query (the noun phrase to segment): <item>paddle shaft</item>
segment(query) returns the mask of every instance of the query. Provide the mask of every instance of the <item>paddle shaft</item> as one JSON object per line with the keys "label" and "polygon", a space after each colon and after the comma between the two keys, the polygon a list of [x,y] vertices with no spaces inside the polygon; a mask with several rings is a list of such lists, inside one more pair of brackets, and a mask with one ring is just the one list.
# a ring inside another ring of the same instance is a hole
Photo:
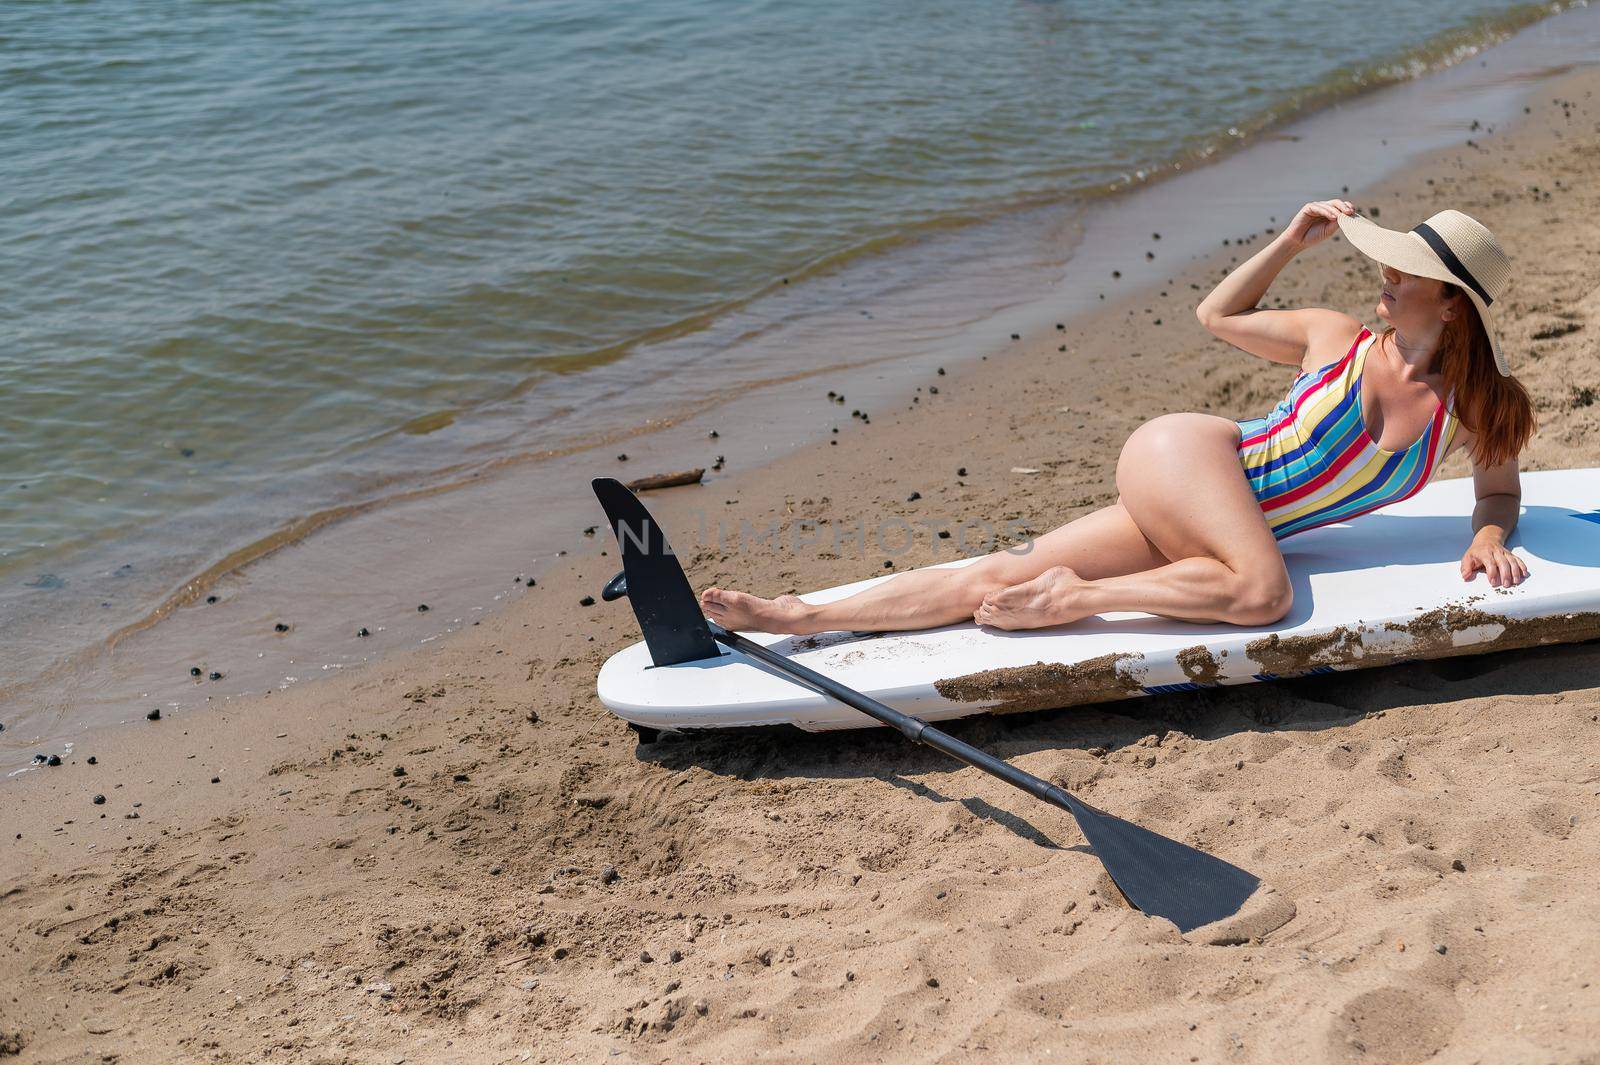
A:
{"label": "paddle shaft", "polygon": [[1077,816],[1084,804],[1066,791],[939,730],[921,719],[902,713],[881,702],[847,687],[751,640],[710,622],[711,633],[717,641],[771,666],[808,687],[837,700],[899,731],[914,742],[929,746]]}

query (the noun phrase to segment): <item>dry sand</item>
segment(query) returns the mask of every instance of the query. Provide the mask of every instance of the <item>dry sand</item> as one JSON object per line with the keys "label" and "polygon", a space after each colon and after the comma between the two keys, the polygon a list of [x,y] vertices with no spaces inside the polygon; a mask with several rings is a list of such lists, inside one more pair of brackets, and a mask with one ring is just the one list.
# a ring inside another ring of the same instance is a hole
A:
{"label": "dry sand", "polygon": [[[29,1061],[278,1060],[1044,1060],[1111,1062],[1600,1062],[1600,771],[1600,644],[1555,647],[958,724],[953,731],[1118,813],[1261,873],[1276,889],[1227,935],[1190,936],[1126,908],[1063,815],[887,732],[746,734],[641,745],[596,702],[592,681],[603,658],[638,637],[623,603],[579,608],[616,567],[596,546],[509,609],[441,644],[339,679],[206,714],[129,725],[4,788],[0,1049]],[[1264,239],[1259,233],[1156,293],[1140,294],[963,374],[929,380],[919,402],[752,475],[651,497],[670,529],[692,530],[698,511],[753,521],[948,516],[1058,523],[1113,498],[1109,472],[1121,440],[1142,419],[1176,408],[1258,415],[1280,397],[1291,373],[1209,339],[1192,318],[1199,289]],[[1543,424],[1525,468],[1599,465],[1600,76],[1588,71],[1551,86],[1517,128],[1481,135],[1351,199],[1401,229],[1448,205],[1469,211],[1503,236],[1519,271],[1501,320]],[[777,593],[842,583],[882,567],[882,555],[730,550],[677,534],[693,580]],[[1374,325],[1375,270],[1341,243],[1326,243],[1289,267],[1268,300],[1342,307]],[[900,568],[951,556],[949,543],[921,537]]]}

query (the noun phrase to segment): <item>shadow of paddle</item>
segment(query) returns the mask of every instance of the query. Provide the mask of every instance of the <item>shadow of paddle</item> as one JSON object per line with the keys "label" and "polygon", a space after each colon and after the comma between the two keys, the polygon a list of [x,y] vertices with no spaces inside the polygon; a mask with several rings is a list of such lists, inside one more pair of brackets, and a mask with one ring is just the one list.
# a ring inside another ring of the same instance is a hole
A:
{"label": "shadow of paddle", "polygon": [[955,799],[921,783],[895,774],[890,774],[885,778],[890,784],[937,803],[957,802],[974,816],[997,824],[1030,843],[1052,850],[1075,850],[1090,852],[1088,848],[1081,846],[1063,848],[1025,818],[994,806],[981,798],[971,797]]}

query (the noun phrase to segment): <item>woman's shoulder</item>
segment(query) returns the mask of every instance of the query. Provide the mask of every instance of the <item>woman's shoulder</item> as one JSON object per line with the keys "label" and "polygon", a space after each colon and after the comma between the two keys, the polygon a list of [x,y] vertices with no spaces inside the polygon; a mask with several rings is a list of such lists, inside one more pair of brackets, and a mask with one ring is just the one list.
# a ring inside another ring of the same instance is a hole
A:
{"label": "woman's shoulder", "polygon": [[1307,349],[1301,364],[1303,372],[1313,372],[1338,363],[1353,354],[1361,341],[1373,335],[1362,322],[1343,312],[1318,307],[1315,315],[1308,318]]}

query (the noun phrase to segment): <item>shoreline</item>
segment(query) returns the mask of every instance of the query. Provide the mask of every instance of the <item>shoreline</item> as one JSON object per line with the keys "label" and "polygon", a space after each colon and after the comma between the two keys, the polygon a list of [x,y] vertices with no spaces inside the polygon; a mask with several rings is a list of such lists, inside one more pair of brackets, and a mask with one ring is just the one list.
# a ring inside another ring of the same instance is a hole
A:
{"label": "shoreline", "polygon": [[[578,609],[617,568],[601,543],[541,572],[538,586],[447,639],[319,684],[98,733],[60,768],[24,774],[0,819],[12,920],[0,973],[23,993],[0,1005],[0,1041],[17,1034],[25,1060],[115,1050],[130,1059],[343,1055],[560,1060],[606,1054],[641,1061],[765,1054],[803,1059],[967,1060],[989,1053],[1111,1060],[1539,1060],[1582,1057],[1600,1047],[1595,890],[1581,874],[1600,852],[1591,812],[1600,647],[1559,646],[1083,709],[961,722],[951,731],[1129,816],[1259,870],[1291,905],[1229,947],[1192,943],[1122,907],[1066,825],[998,785],[883,733],[719,736],[641,746],[594,699],[593,675],[605,656],[638,638],[623,605]],[[720,582],[776,594],[858,580],[863,558],[727,550],[686,540],[696,509],[789,529],[807,511],[834,521],[943,514],[1061,522],[1114,497],[1106,472],[1126,431],[1166,409],[1266,410],[1286,388],[1288,373],[1208,338],[1193,320],[1194,289],[1236,257],[1233,243],[1183,267],[1165,296],[1134,293],[1022,341],[1016,354],[908,379],[922,397],[854,427],[851,445],[806,447],[719,482],[651,496],[697,587]],[[1501,317],[1519,376],[1539,400],[1541,426],[1524,467],[1600,465],[1600,432],[1580,390],[1600,384],[1596,175],[1600,170],[1600,70],[1543,82],[1524,122],[1447,150],[1350,198],[1402,226],[1448,205],[1479,215],[1501,235],[1520,270]],[[1370,309],[1374,285],[1367,263],[1333,240],[1296,260],[1272,287],[1275,300]],[[895,568],[936,562],[936,542],[917,542]]]}
{"label": "shoreline", "polygon": [[[753,387],[696,365],[685,372],[716,380],[700,406],[611,435],[603,447],[503,460],[453,486],[419,490],[401,503],[353,506],[306,537],[285,534],[266,556],[208,570],[206,588],[190,582],[143,620],[119,627],[109,646],[86,649],[0,698],[0,717],[11,731],[0,739],[0,773],[24,768],[35,750],[58,753],[96,727],[139,718],[155,705],[170,713],[222,705],[370,663],[459,631],[523,595],[565,553],[598,549],[578,533],[596,520],[592,507],[569,489],[599,473],[627,476],[700,466],[710,469],[705,487],[714,491],[723,480],[716,457],[726,454],[730,474],[826,439],[835,428],[844,447],[865,423],[846,414],[932,399],[917,392],[939,367],[958,375],[1054,334],[1053,326],[1104,308],[1096,295],[1142,308],[1142,291],[1214,252],[1216,235],[1188,224],[1192,204],[1207,203],[1211,228],[1254,229],[1278,202],[1287,213],[1329,156],[1319,141],[1359,135],[1387,101],[1410,101],[1427,120],[1407,134],[1421,143],[1453,136],[1454,116],[1476,115],[1493,126],[1539,61],[1529,54],[1559,26],[1598,21],[1589,9],[1574,9],[1529,26],[1478,63],[1463,62],[1415,81],[1391,85],[1273,128],[1268,137],[1197,170],[1139,186],[1080,213],[1051,209],[1017,216],[981,242],[982,261],[1006,261],[1002,279],[1033,278],[1006,298],[1004,307],[917,347],[863,362],[828,360],[834,369],[807,369]],[[1384,146],[1368,138],[1339,162],[1341,179],[1355,184],[1395,164]],[[901,320],[942,290],[935,286],[904,308],[861,307],[860,314],[881,313],[902,338],[916,335]],[[1038,257],[1064,243],[1071,257],[1051,266]],[[1257,192],[1247,204],[1231,193],[1247,180]],[[850,396],[848,405],[826,403],[825,389]],[[192,680],[190,670],[222,674],[216,682]],[[855,300],[845,299],[839,317],[856,317]],[[626,449],[630,462],[613,461],[610,448]],[[1146,239],[1154,226],[1165,240]]]}

